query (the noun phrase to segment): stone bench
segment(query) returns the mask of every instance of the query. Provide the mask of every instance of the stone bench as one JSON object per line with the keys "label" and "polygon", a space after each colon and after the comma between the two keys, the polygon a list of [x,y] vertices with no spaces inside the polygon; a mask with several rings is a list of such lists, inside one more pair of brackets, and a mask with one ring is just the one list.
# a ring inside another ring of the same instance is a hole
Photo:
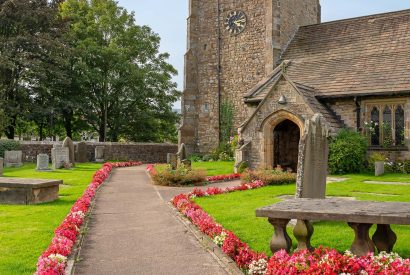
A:
{"label": "stone bench", "polygon": [[[256,210],[256,217],[267,217],[269,222],[274,226],[274,234],[271,241],[270,246],[273,253],[283,249],[289,252],[292,242],[286,231],[286,227],[291,219],[298,219],[297,223],[294,228],[293,233],[298,242],[298,250],[305,249],[311,250],[310,240],[314,230],[312,225],[308,220],[333,221],[345,221],[354,230],[355,238],[350,249],[356,255],[360,256],[365,255],[370,252],[375,252],[375,245],[379,252],[384,251],[391,252],[397,239],[396,235],[392,230],[390,226],[392,224],[410,225],[410,203],[392,202],[350,201],[338,199],[292,199],[265,207]],[[369,237],[369,229],[373,224],[377,224],[377,229],[372,238]]]}
{"label": "stone bench", "polygon": [[50,202],[58,199],[59,185],[64,181],[60,180],[28,179],[10,178],[0,177],[0,204],[21,204],[26,205]]}

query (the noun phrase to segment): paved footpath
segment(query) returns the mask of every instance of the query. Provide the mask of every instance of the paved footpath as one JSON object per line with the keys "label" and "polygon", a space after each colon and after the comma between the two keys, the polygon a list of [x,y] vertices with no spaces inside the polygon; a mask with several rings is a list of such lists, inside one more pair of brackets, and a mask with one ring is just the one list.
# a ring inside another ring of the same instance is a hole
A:
{"label": "paved footpath", "polygon": [[185,192],[186,188],[178,190],[174,188],[157,188],[152,185],[145,171],[145,166],[137,167],[119,168],[113,171],[110,180],[103,185],[96,197],[96,204],[91,215],[88,234],[85,238],[80,254],[80,259],[75,268],[75,274],[179,274],[228,274],[225,270],[212,255],[205,250],[194,236],[174,215],[162,198],[169,198],[174,194]]}

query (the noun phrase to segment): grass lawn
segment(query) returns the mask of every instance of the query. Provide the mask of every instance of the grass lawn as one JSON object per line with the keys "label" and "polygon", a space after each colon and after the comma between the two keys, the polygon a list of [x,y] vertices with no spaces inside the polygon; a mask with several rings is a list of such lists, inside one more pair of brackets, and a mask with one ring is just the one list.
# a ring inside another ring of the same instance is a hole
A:
{"label": "grass lawn", "polygon": [[[263,251],[270,255],[269,244],[273,232],[273,228],[265,218],[255,218],[255,209],[281,201],[277,196],[288,195],[293,195],[295,192],[295,184],[282,186],[271,186],[260,189],[208,197],[198,198],[195,199],[200,206],[226,228],[234,232],[239,238],[247,243],[256,251]],[[344,182],[327,184],[327,196],[353,197],[359,200],[382,201],[393,201],[410,202],[410,186],[396,185],[384,185],[366,184],[362,182],[366,180],[387,181],[401,181],[410,182],[410,175],[387,174],[381,177],[375,177],[371,175],[360,174],[358,175],[347,175],[348,180]],[[354,237],[353,230],[346,223],[340,222],[315,222],[314,227],[315,231],[312,238],[312,245],[317,246],[322,245],[335,248],[340,251],[344,251],[349,249]],[[403,257],[410,258],[410,226],[391,226],[399,238],[393,250]],[[296,242],[290,229],[288,234],[292,237],[294,247],[296,246]],[[375,225],[371,230],[371,235],[375,231]]]}
{"label": "grass lawn", "polygon": [[[234,162],[230,162],[219,161],[215,162],[194,162],[192,163],[192,167],[195,171],[197,169],[206,170],[207,172],[207,176],[223,175],[230,174],[234,173]],[[156,170],[160,171],[166,167],[168,165],[164,164],[159,164],[161,165],[156,165]]]}
{"label": "grass lawn", "polygon": [[64,182],[64,186],[60,186],[60,199],[54,202],[37,205],[28,206],[20,205],[0,205],[0,274],[4,275],[9,274],[33,274],[35,270],[37,259],[48,246],[53,236],[53,231],[61,222],[67,214],[74,203],[82,194],[85,189],[91,181],[93,173],[100,168],[102,164],[77,164],[75,168],[71,170],[60,170],[52,172],[36,172],[34,163],[18,168],[6,168],[4,174],[5,177],[35,178],[54,179],[62,179]]}

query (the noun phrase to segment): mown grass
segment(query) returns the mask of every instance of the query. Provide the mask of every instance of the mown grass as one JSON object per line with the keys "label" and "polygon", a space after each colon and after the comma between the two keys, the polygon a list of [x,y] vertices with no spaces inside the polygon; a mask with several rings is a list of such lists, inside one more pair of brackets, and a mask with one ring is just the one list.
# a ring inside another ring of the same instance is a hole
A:
{"label": "mown grass", "polygon": [[[280,201],[280,196],[287,195],[293,195],[295,192],[295,184],[281,186],[271,186],[260,189],[201,198],[197,198],[196,201],[200,206],[226,228],[234,232],[242,240],[249,244],[254,250],[266,253],[270,255],[269,244],[273,232],[273,228],[265,218],[255,218],[255,211],[257,208],[269,205]],[[364,174],[357,175],[347,175],[348,180],[344,182],[334,183],[327,184],[327,196],[353,197],[358,200],[381,201],[393,201],[410,202],[410,186],[392,185],[364,184],[363,181],[371,180],[380,181],[401,181],[410,182],[410,176],[406,175],[389,174],[381,177],[376,177]],[[317,246],[322,245],[335,248],[340,251],[344,251],[349,249],[354,237],[352,229],[342,222],[316,222],[314,225],[315,232],[312,238],[312,245]],[[393,225],[392,227],[398,237],[394,251],[407,258],[410,257],[410,226],[403,226]],[[289,228],[288,233],[293,239],[293,244],[295,248],[296,242]],[[371,230],[371,234],[375,231],[375,225]],[[346,205],[350,202],[346,200]]]}
{"label": "mown grass", "polygon": [[61,170],[50,172],[39,172],[35,171],[35,165],[31,164],[18,168],[11,168],[5,169],[4,176],[9,177],[54,179],[63,179],[64,185],[60,187],[60,197],[57,201],[49,203],[28,206],[22,205],[0,205],[0,274],[4,275],[13,274],[34,274],[36,263],[38,258],[47,247],[52,239],[54,230],[61,222],[67,214],[74,203],[82,194],[85,189],[91,181],[93,173],[101,167],[101,164],[92,164],[77,164],[75,168],[71,170]]}

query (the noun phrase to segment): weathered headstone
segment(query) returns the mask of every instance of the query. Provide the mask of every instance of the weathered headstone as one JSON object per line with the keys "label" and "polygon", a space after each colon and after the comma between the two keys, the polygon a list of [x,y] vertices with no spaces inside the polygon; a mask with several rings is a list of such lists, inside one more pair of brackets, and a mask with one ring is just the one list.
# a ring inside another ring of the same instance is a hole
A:
{"label": "weathered headstone", "polygon": [[95,161],[98,162],[102,162],[106,161],[104,159],[105,147],[103,146],[96,146],[95,149]]}
{"label": "weathered headstone", "polygon": [[178,159],[176,154],[168,153],[167,156],[167,164],[169,164],[170,165],[172,170],[176,170],[177,168]]}
{"label": "weathered headstone", "polygon": [[85,142],[81,142],[77,144],[76,149],[76,159],[75,157],[76,162],[81,163],[87,162],[88,161],[87,154],[87,144]]}
{"label": "weathered headstone", "polygon": [[3,167],[4,163],[3,158],[0,158],[0,176],[4,175],[3,174]]}
{"label": "weathered headstone", "polygon": [[63,142],[62,147],[68,148],[69,150],[69,161],[74,167],[75,163],[75,157],[74,144],[70,137],[66,137]]}
{"label": "weathered headstone", "polygon": [[384,170],[385,163],[382,161],[378,161],[376,162],[375,163],[375,176],[379,176],[383,175],[385,171]]}
{"label": "weathered headstone", "polygon": [[59,169],[63,168],[67,165],[70,165],[69,153],[69,149],[66,147],[52,148],[52,168],[55,169]]}
{"label": "weathered headstone", "polygon": [[5,151],[4,164],[5,167],[21,167],[22,165],[22,151]]}
{"label": "weathered headstone", "polygon": [[38,155],[37,156],[37,165],[36,170],[39,171],[50,171],[49,166],[49,158],[48,154],[40,154]]}
{"label": "weathered headstone", "polygon": [[301,139],[299,147],[298,172],[297,177],[297,190],[296,197],[301,198],[325,198],[326,186],[326,180],[328,172],[328,134],[329,132],[325,124],[323,116],[319,114],[315,114],[312,118],[306,121],[304,132]]}
{"label": "weathered headstone", "polygon": [[183,160],[186,160],[187,157],[186,152],[186,148],[184,143],[182,143],[179,148],[178,152],[177,153],[177,166],[180,166],[181,165]]}

